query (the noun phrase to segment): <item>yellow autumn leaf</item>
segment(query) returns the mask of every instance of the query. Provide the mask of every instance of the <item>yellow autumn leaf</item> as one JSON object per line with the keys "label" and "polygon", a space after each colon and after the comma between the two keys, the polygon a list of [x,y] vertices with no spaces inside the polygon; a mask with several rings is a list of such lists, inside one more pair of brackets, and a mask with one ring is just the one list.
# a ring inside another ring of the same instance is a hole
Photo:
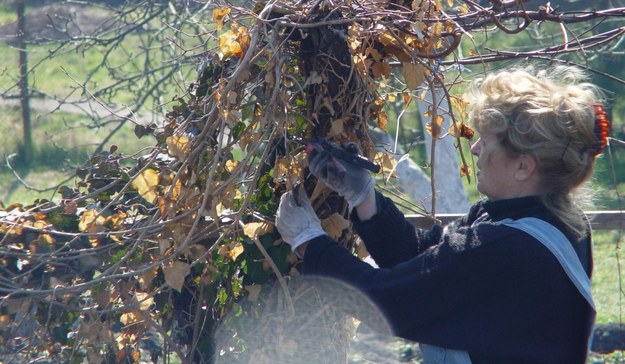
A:
{"label": "yellow autumn leaf", "polygon": [[189,141],[188,137],[184,136],[170,136],[166,138],[168,154],[181,160],[185,158],[185,156],[189,154],[190,148]]}
{"label": "yellow autumn leaf", "polygon": [[464,164],[460,166],[460,176],[462,177],[469,176],[472,174],[472,170],[471,166]]}
{"label": "yellow autumn leaf", "polygon": [[118,211],[117,213],[111,215],[107,218],[106,219],[107,225],[110,225],[113,229],[117,230],[121,230],[123,228],[121,228],[123,223],[127,217],[126,213],[122,211]]}
{"label": "yellow autumn leaf", "polygon": [[444,25],[446,25],[441,22],[437,22],[429,28],[432,33],[432,36],[437,37],[438,37],[443,33]]}
{"label": "yellow autumn leaf", "polygon": [[413,99],[409,92],[402,92],[402,95],[404,103],[404,104],[407,108],[411,103]]}
{"label": "yellow autumn leaf", "polygon": [[388,121],[386,112],[382,112],[384,111],[380,112],[379,112],[377,116],[377,125],[383,130],[381,131],[387,132],[387,125]]}
{"label": "yellow autumn leaf", "polygon": [[190,268],[189,264],[181,261],[175,261],[164,264],[163,271],[166,283],[172,288],[180,292],[183,287],[185,278],[190,272]]}
{"label": "yellow autumn leaf", "polygon": [[335,212],[327,218],[321,220],[320,222],[323,229],[331,238],[338,239],[342,234],[343,230],[349,228],[349,221],[339,214]]}
{"label": "yellow autumn leaf", "polygon": [[225,169],[230,173],[234,171],[238,165],[238,161],[234,160],[227,160],[225,164]]}
{"label": "yellow autumn leaf", "polygon": [[378,41],[382,44],[386,46],[391,45],[396,45],[397,41],[396,37],[388,32],[384,32],[378,36]]}
{"label": "yellow autumn leaf", "polygon": [[154,303],[154,299],[148,293],[144,292],[135,292],[135,296],[139,304],[139,309],[142,311],[149,311],[150,307]]}
{"label": "yellow autumn leaf", "polygon": [[358,54],[353,56],[353,62],[356,68],[359,72],[364,74],[368,74],[368,69],[372,62],[371,60],[367,59],[361,54]]}
{"label": "yellow autumn leaf", "polygon": [[462,118],[464,118],[467,112],[467,105],[463,98],[455,96],[451,96],[450,100],[452,107],[456,110],[458,115]]}
{"label": "yellow autumn leaf", "polygon": [[445,31],[449,33],[455,33],[453,32],[457,29],[456,24],[455,22],[448,20],[446,21],[445,22]]}
{"label": "yellow autumn leaf", "polygon": [[[249,46],[251,41],[251,37],[247,28],[242,26],[238,27],[238,25],[235,29],[237,30],[237,39],[243,51],[243,53],[246,51]],[[242,56],[242,53],[241,55],[238,56]]]}
{"label": "yellow autumn leaf", "polygon": [[374,157],[374,161],[379,164],[381,168],[381,172],[387,174],[391,174],[391,177],[394,177],[394,171],[396,167],[397,163],[397,159],[390,157],[388,153],[382,152],[377,152]]}
{"label": "yellow autumn leaf", "polygon": [[232,242],[234,243],[226,244],[222,245],[218,250],[218,254],[229,258],[233,261],[235,261],[240,254],[243,253],[244,249],[243,245],[239,242]]}
{"label": "yellow autumn leaf", "polygon": [[0,330],[4,331],[5,330],[6,330],[13,321],[9,315],[1,315],[0,318]]}
{"label": "yellow autumn leaf", "polygon": [[141,322],[141,318],[134,312],[129,312],[127,313],[123,313],[120,317],[120,322],[126,326],[140,322]]}
{"label": "yellow autumn leaf", "polygon": [[45,229],[48,225],[45,221],[39,220],[32,222],[32,227],[35,229],[41,230]]}
{"label": "yellow autumn leaf", "polygon": [[219,47],[225,58],[232,56],[241,57],[245,52],[249,46],[251,39],[248,29],[233,22],[230,29],[219,36]]}
{"label": "yellow autumn leaf", "polygon": [[299,182],[302,176],[302,171],[307,162],[307,155],[304,150],[294,156],[288,155],[277,159],[274,168],[274,181],[278,183],[287,182],[287,188],[291,188]]}
{"label": "yellow autumn leaf", "polygon": [[241,47],[237,40],[237,36],[231,30],[224,33],[219,36],[219,45],[220,49],[224,56],[224,58],[242,53]]}
{"label": "yellow autumn leaf", "polygon": [[166,219],[170,218],[175,212],[174,208],[176,204],[176,200],[163,196],[158,198],[157,202],[161,216]]}
{"label": "yellow autumn leaf", "polygon": [[0,226],[0,233],[2,233],[8,235],[22,235],[24,226],[23,224],[17,224],[10,223],[12,224],[2,224],[2,226]]}
{"label": "yellow autumn leaf", "polygon": [[441,126],[443,124],[444,120],[443,116],[438,114],[437,114],[434,119],[433,121],[436,125]]}
{"label": "yellow autumn leaf", "polygon": [[[234,206],[235,200],[240,199],[242,196],[241,190],[237,189],[235,184],[228,184],[222,192],[220,196],[218,201],[222,206],[222,208],[230,209]],[[221,215],[221,212],[218,213]]]}
{"label": "yellow autumn leaf", "polygon": [[81,216],[78,227],[80,231],[87,232],[98,232],[103,230],[103,226],[106,221],[106,219],[96,210],[91,209],[84,212]]}
{"label": "yellow autumn leaf", "polygon": [[265,222],[250,222],[252,223],[244,224],[243,231],[245,235],[252,239],[259,236],[272,232],[274,227],[273,225]]}
{"label": "yellow autumn leaf", "polygon": [[157,187],[159,183],[159,179],[158,175],[156,171],[148,168],[142,172],[138,175],[132,180],[131,185],[145,200],[151,203],[155,203],[158,196],[157,193]]}
{"label": "yellow autumn leaf", "polygon": [[348,42],[349,46],[352,51],[356,51],[361,45],[361,41],[355,38],[351,37],[350,38]]}
{"label": "yellow autumn leaf", "polygon": [[467,4],[466,3],[462,3],[458,8],[459,13],[462,14],[468,14],[469,12],[469,8]]}
{"label": "yellow autumn leaf", "polygon": [[448,131],[449,135],[455,138],[457,138],[461,137],[461,129],[463,124],[457,123],[451,123],[450,128],[449,126]]}
{"label": "yellow autumn leaf", "polygon": [[402,73],[407,87],[411,90],[415,90],[422,84],[425,79],[428,72],[427,68],[421,65],[409,63],[402,63]]}
{"label": "yellow autumn leaf", "polygon": [[214,10],[213,9],[212,16],[213,14],[213,19],[217,24],[217,30],[219,31],[222,29],[224,22],[226,16],[230,14],[231,10],[230,8],[226,7],[221,7],[223,8],[218,8]]}
{"label": "yellow autumn leaf", "polygon": [[438,139],[441,135],[441,126],[444,120],[444,118],[440,115],[436,115],[432,122],[427,123],[426,125],[426,129],[428,133],[433,137],[431,138]]}
{"label": "yellow autumn leaf", "polygon": [[464,138],[471,141],[474,135],[474,131],[468,126],[463,122],[453,122],[450,126],[448,130],[448,133],[452,136],[456,138]]}

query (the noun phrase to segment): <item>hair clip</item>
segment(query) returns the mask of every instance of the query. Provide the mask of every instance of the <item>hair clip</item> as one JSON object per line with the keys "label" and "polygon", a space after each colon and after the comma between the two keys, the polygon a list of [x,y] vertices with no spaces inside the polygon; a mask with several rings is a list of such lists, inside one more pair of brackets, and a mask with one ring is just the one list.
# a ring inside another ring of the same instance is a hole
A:
{"label": "hair clip", "polygon": [[601,104],[594,104],[595,114],[595,121],[594,130],[597,141],[597,148],[594,155],[598,155],[602,153],[602,149],[608,144],[608,140],[610,128],[610,125],[607,114]]}

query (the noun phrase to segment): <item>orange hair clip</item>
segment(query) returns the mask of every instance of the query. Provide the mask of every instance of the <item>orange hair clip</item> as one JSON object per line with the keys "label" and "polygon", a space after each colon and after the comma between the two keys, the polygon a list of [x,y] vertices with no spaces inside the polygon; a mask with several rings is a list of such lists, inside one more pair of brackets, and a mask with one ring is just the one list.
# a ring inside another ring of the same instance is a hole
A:
{"label": "orange hair clip", "polygon": [[606,112],[601,104],[594,104],[595,114],[595,129],[594,129],[597,140],[597,149],[594,155],[598,155],[602,153],[602,149],[608,144],[608,140],[610,129],[610,125],[608,117]]}

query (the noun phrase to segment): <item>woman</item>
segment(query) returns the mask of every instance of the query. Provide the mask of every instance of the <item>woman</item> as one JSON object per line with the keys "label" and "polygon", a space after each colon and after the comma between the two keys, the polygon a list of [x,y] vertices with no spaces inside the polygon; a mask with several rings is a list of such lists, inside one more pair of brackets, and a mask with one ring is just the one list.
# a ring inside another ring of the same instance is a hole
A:
{"label": "woman", "polygon": [[477,158],[477,189],[487,198],[473,205],[466,216],[445,227],[435,225],[429,230],[416,230],[390,200],[374,190],[372,177],[364,170],[336,159],[317,149],[309,155],[309,169],[316,177],[348,200],[353,224],[379,268],[375,268],[359,260],[325,234],[307,198],[298,205],[292,193],[283,194],[275,224],[285,240],[303,260],[303,273],[336,278],[360,289],[380,308],[397,336],[437,347],[465,363],[585,363],[595,315],[589,290],[592,268],[590,225],[573,199],[573,192],[591,177],[594,161],[607,139],[607,119],[598,103],[602,95],[596,87],[586,82],[581,71],[568,67],[558,67],[536,73],[529,69],[494,73],[473,84],[469,91],[470,118],[480,137],[470,149]]}

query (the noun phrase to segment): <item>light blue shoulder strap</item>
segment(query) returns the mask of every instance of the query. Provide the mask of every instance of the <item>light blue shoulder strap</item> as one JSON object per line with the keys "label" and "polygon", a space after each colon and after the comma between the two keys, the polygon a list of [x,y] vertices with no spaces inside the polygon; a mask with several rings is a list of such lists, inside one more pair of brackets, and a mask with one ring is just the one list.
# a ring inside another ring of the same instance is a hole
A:
{"label": "light blue shoulder strap", "polygon": [[594,310],[596,310],[592,296],[591,289],[591,281],[584,269],[575,251],[566,237],[562,232],[552,225],[541,219],[531,217],[527,217],[516,220],[506,219],[501,221],[502,224],[521,230],[532,236],[550,250],[557,259],[565,271],[570,280],[574,283],[578,290]]}

